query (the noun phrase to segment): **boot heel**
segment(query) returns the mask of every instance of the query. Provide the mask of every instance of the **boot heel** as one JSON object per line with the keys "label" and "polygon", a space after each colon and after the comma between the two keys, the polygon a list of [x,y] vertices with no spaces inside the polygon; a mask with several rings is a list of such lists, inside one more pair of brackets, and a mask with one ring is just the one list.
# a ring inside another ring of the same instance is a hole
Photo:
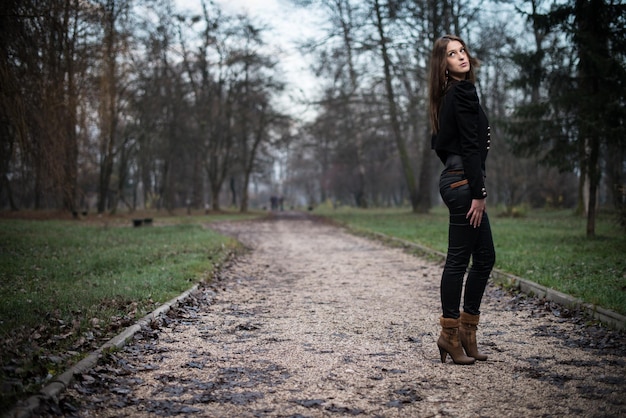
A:
{"label": "boot heel", "polygon": [[443,349],[444,348],[438,347],[439,349],[441,361],[441,363],[445,363],[447,356],[448,352]]}

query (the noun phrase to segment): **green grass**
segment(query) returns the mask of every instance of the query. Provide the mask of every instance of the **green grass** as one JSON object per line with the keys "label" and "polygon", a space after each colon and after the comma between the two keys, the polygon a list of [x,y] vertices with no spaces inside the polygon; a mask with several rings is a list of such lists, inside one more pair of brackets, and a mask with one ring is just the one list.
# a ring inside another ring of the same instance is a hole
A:
{"label": "green grass", "polygon": [[55,221],[38,222],[26,221],[0,222],[0,289],[4,300],[0,307],[0,332],[5,335],[17,326],[35,326],[47,315],[54,312],[67,320],[75,312],[81,312],[83,317],[98,317],[104,305],[126,305],[136,301],[145,305],[164,302],[190,287],[213,268],[214,262],[220,262],[227,248],[233,248],[233,242],[197,225],[179,225],[137,228],[100,228]]}
{"label": "green grass", "polygon": [[17,399],[34,392],[44,383],[46,374],[55,374],[84,354],[108,340],[122,327],[130,324],[199,282],[209,280],[218,265],[240,248],[237,242],[205,228],[203,224],[214,221],[253,218],[259,214],[245,215],[227,214],[206,216],[162,216],[154,219],[155,226],[131,227],[131,219],[126,217],[94,218],[85,221],[4,219],[0,220],[0,337],[0,381],[22,382],[0,397],[0,410],[4,410]]}
{"label": "green grass", "polygon": [[[600,216],[597,221],[595,238],[588,239],[585,235],[586,220],[575,216],[569,211],[530,211],[524,218],[499,217],[496,210],[490,210],[490,218],[497,256],[496,268],[579,298],[586,302],[626,314],[626,235],[610,217]],[[326,216],[357,230],[376,232],[414,242],[444,253],[447,248],[447,211],[443,208],[436,208],[427,214],[412,214],[408,209],[373,209],[363,210],[342,208],[337,210],[322,208],[315,213]]]}

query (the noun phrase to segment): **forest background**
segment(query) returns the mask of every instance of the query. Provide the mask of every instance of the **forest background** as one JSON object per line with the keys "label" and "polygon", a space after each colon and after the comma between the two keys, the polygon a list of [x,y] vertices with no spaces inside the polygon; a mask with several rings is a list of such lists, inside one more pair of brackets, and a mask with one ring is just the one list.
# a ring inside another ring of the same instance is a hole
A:
{"label": "forest background", "polygon": [[[570,208],[587,217],[587,236],[595,235],[595,215],[600,208],[614,212],[622,226],[626,225],[626,87],[626,6],[617,0],[483,0],[285,0],[283,4],[308,10],[318,29],[309,37],[295,40],[316,78],[315,86],[295,85],[287,79],[279,50],[272,45],[271,28],[245,14],[226,14],[218,3],[198,1],[194,12],[181,10],[173,0],[5,0],[0,7],[0,138],[0,207],[5,210],[62,209],[75,215],[143,209],[163,210],[238,207],[242,212],[267,206],[271,196],[283,196],[286,207],[314,207],[320,204],[371,207],[410,206],[414,213],[424,213],[440,203],[436,186],[440,166],[431,150],[427,111],[427,67],[433,40],[449,32],[462,36],[481,63],[477,86],[481,101],[491,121],[492,142],[487,175],[490,206],[499,206],[502,214],[515,215],[529,208]],[[299,90],[315,91],[314,96],[298,94]],[[303,74],[301,84],[312,79]]]}

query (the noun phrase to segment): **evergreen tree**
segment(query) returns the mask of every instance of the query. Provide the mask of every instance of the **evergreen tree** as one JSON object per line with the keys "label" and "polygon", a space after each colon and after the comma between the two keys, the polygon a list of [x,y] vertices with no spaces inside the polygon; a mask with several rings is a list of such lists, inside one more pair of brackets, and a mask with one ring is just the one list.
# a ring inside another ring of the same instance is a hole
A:
{"label": "evergreen tree", "polygon": [[[526,102],[517,108],[509,128],[517,139],[513,150],[519,155],[540,156],[540,161],[564,171],[578,171],[580,178],[579,208],[587,212],[587,236],[595,236],[596,197],[603,169],[609,164],[613,168],[611,180],[619,185],[624,179],[624,152],[618,163],[609,158],[610,150],[624,150],[625,99],[624,78],[626,71],[624,56],[624,21],[626,17],[626,5],[604,0],[572,0],[556,6],[546,13],[538,13],[537,1],[532,0],[532,12],[527,15],[528,21],[532,26],[536,41],[535,50],[515,54],[512,59],[520,66],[520,76],[516,81],[528,94]],[[583,209],[582,198],[586,191],[588,199]],[[623,187],[614,187],[616,193],[623,192]],[[616,203],[624,200],[616,198]]]}

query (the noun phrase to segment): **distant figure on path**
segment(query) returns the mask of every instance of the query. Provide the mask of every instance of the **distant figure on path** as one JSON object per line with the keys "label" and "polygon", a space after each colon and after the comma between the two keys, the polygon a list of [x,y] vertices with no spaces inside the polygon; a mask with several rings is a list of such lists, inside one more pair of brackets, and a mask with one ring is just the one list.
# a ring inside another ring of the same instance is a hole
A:
{"label": "distant figure on path", "polygon": [[[489,221],[486,210],[485,163],[490,145],[490,129],[488,119],[480,105],[475,86],[475,69],[479,62],[471,56],[464,41],[456,35],[446,35],[435,41],[430,64],[429,98],[432,139],[432,147],[445,167],[441,174],[439,184],[441,197],[449,210],[449,238],[447,255],[441,281],[441,293],[442,313],[440,320],[442,330],[437,343],[443,363],[449,353],[455,364],[472,364],[477,360],[486,360],[487,356],[477,350],[476,331],[479,320],[481,302],[489,276],[495,262],[495,251]],[[462,313],[460,307],[464,277],[471,257],[473,261],[465,283]]]}

